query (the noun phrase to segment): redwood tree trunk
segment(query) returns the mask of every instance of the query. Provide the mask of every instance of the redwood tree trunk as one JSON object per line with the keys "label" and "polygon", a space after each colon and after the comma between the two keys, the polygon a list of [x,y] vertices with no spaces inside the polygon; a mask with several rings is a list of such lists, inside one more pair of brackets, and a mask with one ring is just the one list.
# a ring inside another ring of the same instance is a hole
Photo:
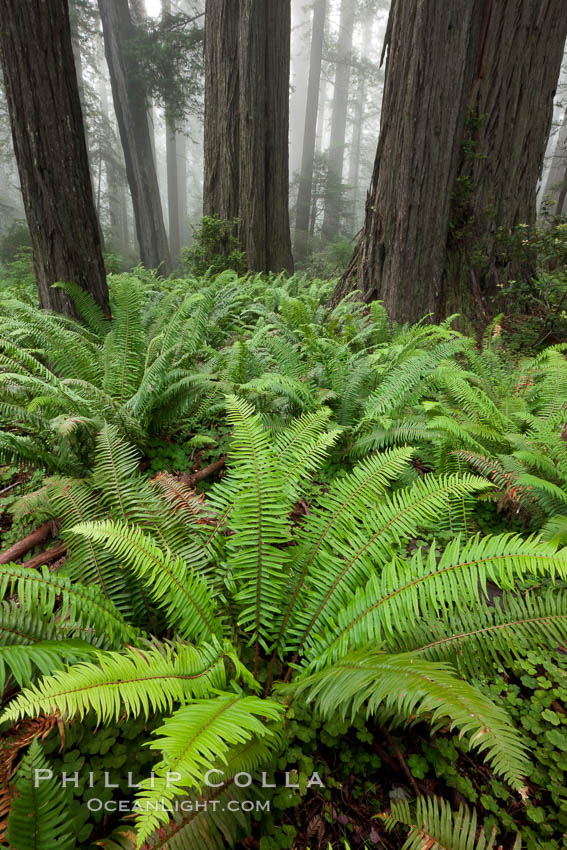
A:
{"label": "redwood tree trunk", "polygon": [[334,293],[335,301],[350,290],[359,289],[366,301],[382,298],[393,320],[414,322],[429,312],[437,319],[456,310],[475,325],[485,323],[497,284],[517,275],[517,268],[499,255],[498,231],[507,233],[516,225],[535,221],[536,188],[552,116],[553,97],[560,69],[567,28],[567,0],[514,0],[510,2],[457,0],[445,5],[442,16],[435,0],[418,3],[393,0],[386,38],[388,54],[380,137],[368,201],[364,229],[348,271]]}
{"label": "redwood tree trunk", "polygon": [[291,23],[290,0],[208,0],[205,27],[206,80],[205,111],[205,174],[204,213],[225,219],[240,218],[239,239],[247,255],[249,268],[258,271],[293,270],[288,208],[289,176],[288,149],[290,37]]}
{"label": "redwood tree trunk", "polygon": [[313,175],[320,87],[323,44],[324,40],[326,5],[326,0],[316,0],[313,10],[312,32],[307,97],[304,129],[302,159],[296,211],[295,240],[295,249],[297,257],[304,258],[308,252],[310,215],[313,184]]}
{"label": "redwood tree trunk", "polygon": [[178,175],[178,213],[180,242],[180,246],[186,245],[188,236],[187,230],[188,226],[187,191],[187,139],[183,132],[178,132],[176,136],[177,167]]}
{"label": "redwood tree trunk", "polygon": [[204,192],[203,211],[205,216],[215,216],[224,220],[232,220],[239,215],[239,76],[238,49],[240,0],[207,0],[206,8],[204,44],[205,54],[205,117],[204,140]]}
{"label": "redwood tree trunk", "polygon": [[342,188],[349,90],[355,10],[355,3],[351,0],[342,0],[341,5],[337,59],[335,77],[330,139],[328,157],[328,170],[325,203],[325,212],[322,231],[324,238],[330,241],[338,237],[340,230],[340,221],[343,202]]}
{"label": "redwood tree trunk", "polygon": [[[169,115],[166,107],[165,121],[166,125],[166,160],[167,182],[168,218],[169,246],[172,261],[175,265],[179,260],[181,248],[181,239],[179,213],[179,186],[177,140],[177,131],[175,119]],[[171,5],[170,0],[162,0],[162,13],[164,18],[171,13]]]}
{"label": "redwood tree trunk", "polygon": [[74,315],[73,301],[60,289],[52,289],[51,285],[58,281],[73,281],[91,294],[104,311],[108,313],[108,293],[101,247],[101,237],[94,204],[77,77],[74,64],[67,0],[1,0],[2,23],[0,27],[0,56],[25,209],[31,236],[40,307]]}
{"label": "redwood tree trunk", "polygon": [[[351,209],[349,215],[349,227],[353,237],[360,227],[359,214],[360,173],[362,149],[363,129],[365,121],[365,116],[367,73],[366,69],[361,64],[358,71],[359,77],[353,112],[353,118],[352,137],[350,145],[349,160],[348,182],[350,189],[350,197]],[[361,55],[362,60],[368,59],[371,52],[373,29],[373,15],[369,14],[362,19],[363,37]]]}
{"label": "redwood tree trunk", "polygon": [[143,84],[139,77],[130,72],[123,48],[125,42],[132,38],[134,31],[127,0],[98,0],[102,23],[106,56],[110,74],[113,99],[125,160],[128,182],[130,186],[142,263],[148,268],[159,268],[161,273],[167,275],[171,270],[169,251],[147,118],[147,101]]}
{"label": "redwood tree trunk", "polygon": [[567,172],[567,111],[566,109],[563,119],[553,151],[552,160],[544,187],[542,187],[542,198],[541,207],[547,212],[553,215],[560,215],[563,205],[558,203]]}

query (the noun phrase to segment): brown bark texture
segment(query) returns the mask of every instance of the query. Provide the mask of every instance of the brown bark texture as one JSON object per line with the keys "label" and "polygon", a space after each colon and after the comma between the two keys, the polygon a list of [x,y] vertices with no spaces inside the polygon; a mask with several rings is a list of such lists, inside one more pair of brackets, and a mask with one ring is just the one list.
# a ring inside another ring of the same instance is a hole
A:
{"label": "brown bark texture", "polygon": [[238,218],[240,242],[247,255],[249,268],[256,271],[293,271],[288,205],[289,166],[288,159],[290,50],[291,24],[290,0],[207,0],[205,26],[205,157],[204,214],[227,220]]}
{"label": "brown bark texture", "polygon": [[207,0],[206,7],[204,46],[205,52],[205,117],[204,150],[204,215],[217,217],[224,220],[232,220],[239,215],[239,76],[238,49],[240,0]]}
{"label": "brown bark texture", "polygon": [[18,561],[31,550],[53,536],[54,528],[54,522],[48,521],[24,538],[18,541],[0,553],[0,564],[5,564]]}
{"label": "brown bark texture", "polygon": [[144,84],[140,77],[130,70],[124,47],[134,35],[134,29],[127,0],[97,0],[102,22],[106,57],[110,75],[114,107],[124,154],[128,182],[130,189],[134,211],[137,235],[142,263],[149,269],[159,268],[161,274],[168,275],[171,270],[169,250],[147,117],[147,99]]}
{"label": "brown bark texture", "polygon": [[512,0],[503,4],[494,0],[452,0],[440,15],[436,1],[408,2],[393,0],[384,47],[388,51],[380,136],[366,211],[364,228],[350,265],[334,293],[334,301],[357,289],[365,301],[382,299],[393,320],[414,322],[430,312],[436,320],[457,310],[473,325],[485,324],[490,312],[490,300],[500,283],[514,276],[518,269],[503,257],[500,237],[521,223],[534,223],[536,207],[536,188],[552,116],[553,101],[567,32],[567,0]]}
{"label": "brown bark texture", "polygon": [[74,62],[67,0],[0,0],[0,57],[25,210],[31,236],[40,307],[76,316],[73,302],[62,289],[51,289],[54,282],[73,282],[90,293],[104,311],[108,312],[108,293],[101,244],[101,236],[94,203],[77,78]]}

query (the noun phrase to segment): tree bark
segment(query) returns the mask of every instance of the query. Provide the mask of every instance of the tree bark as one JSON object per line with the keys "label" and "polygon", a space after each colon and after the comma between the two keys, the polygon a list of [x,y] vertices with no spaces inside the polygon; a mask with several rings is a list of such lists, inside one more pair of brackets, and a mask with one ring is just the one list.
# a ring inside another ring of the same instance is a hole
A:
{"label": "tree bark", "polygon": [[188,237],[188,225],[187,172],[187,140],[185,134],[180,131],[176,136],[177,165],[178,177],[178,210],[180,241],[180,246],[186,246]]}
{"label": "tree bark", "polygon": [[289,181],[288,144],[289,122],[290,0],[207,0],[205,28],[206,83],[205,100],[205,176],[204,213],[224,219],[239,218],[239,239],[247,255],[249,268],[256,271],[293,271],[288,205]]}
{"label": "tree bark", "polygon": [[[169,245],[172,262],[175,264],[179,261],[181,245],[179,214],[179,199],[177,147],[177,131],[175,119],[169,114],[166,106],[165,122],[166,126],[166,160],[167,182],[168,216]],[[168,16],[172,10],[170,0],[162,0],[162,13],[164,17]]]}
{"label": "tree bark", "polygon": [[307,107],[310,54],[309,43],[305,37],[311,28],[311,4],[306,4],[305,0],[291,0],[291,19],[292,23],[291,52],[291,69],[290,73],[292,92],[290,98],[290,136],[289,159],[290,176],[300,171],[302,158],[302,153]]}
{"label": "tree bark", "polygon": [[103,28],[105,52],[110,75],[113,99],[125,160],[127,176],[133,203],[138,241],[142,263],[148,268],[157,268],[166,276],[172,270],[155,165],[148,126],[146,94],[142,80],[129,69],[123,47],[133,35],[134,31],[127,0],[98,0]]}
{"label": "tree bark", "polygon": [[[360,226],[358,209],[362,140],[365,117],[366,91],[366,73],[363,67],[359,67],[359,75],[353,113],[352,139],[350,145],[349,159],[348,182],[350,189],[350,196],[351,210],[349,215],[351,236],[354,236]],[[371,49],[373,30],[373,15],[366,15],[362,20],[363,34],[361,55],[362,59],[368,59]]]}
{"label": "tree bark", "polygon": [[56,281],[72,281],[91,294],[104,311],[108,313],[108,293],[101,244],[101,236],[94,203],[77,78],[73,59],[68,0],[2,0],[2,24],[0,28],[0,57],[25,210],[31,236],[40,307],[76,316],[73,302],[63,290],[50,288]]}
{"label": "tree bark", "polygon": [[322,231],[324,239],[331,241],[339,236],[342,206],[344,198],[342,188],[349,90],[355,10],[356,4],[351,0],[342,0],[341,5],[337,59],[335,77],[330,139],[328,155],[328,170],[325,203],[325,212]]}
{"label": "tree bark", "polygon": [[207,0],[206,7],[204,46],[205,54],[205,121],[204,144],[204,187],[203,210],[205,216],[213,216],[229,221],[237,217],[239,212],[239,159],[240,131],[238,115],[239,111],[239,75],[238,50],[240,0]]}
{"label": "tree bark", "polygon": [[334,302],[351,290],[360,290],[364,300],[382,299],[393,320],[415,322],[430,312],[436,320],[455,310],[476,327],[486,322],[497,285],[518,274],[513,260],[501,260],[500,237],[522,223],[532,224],[535,219],[536,188],[550,125],[553,103],[567,29],[567,0],[515,0],[511,2],[456,0],[445,6],[443,16],[434,0],[417,3],[393,0],[386,37],[388,54],[380,136],[361,238],[347,272],[334,293]]}
{"label": "tree bark", "polygon": [[559,204],[561,192],[567,173],[567,111],[566,109],[563,119],[553,151],[552,160],[547,176],[545,185],[542,189],[542,199],[541,203],[542,209],[554,215],[560,215],[564,203]]}
{"label": "tree bark", "polygon": [[296,210],[295,241],[296,257],[304,259],[308,252],[310,215],[313,184],[313,175],[321,76],[322,55],[324,38],[326,9],[326,0],[316,0],[313,10],[312,32],[309,71],[300,179]]}
{"label": "tree bark", "polygon": [[555,97],[552,124],[546,147],[543,166],[537,193],[537,209],[538,215],[542,212],[550,213],[555,205],[557,197],[557,188],[563,177],[563,164],[562,157],[556,158],[560,143],[565,141],[562,137],[561,129],[567,124],[566,94],[567,90],[567,64],[565,51]]}

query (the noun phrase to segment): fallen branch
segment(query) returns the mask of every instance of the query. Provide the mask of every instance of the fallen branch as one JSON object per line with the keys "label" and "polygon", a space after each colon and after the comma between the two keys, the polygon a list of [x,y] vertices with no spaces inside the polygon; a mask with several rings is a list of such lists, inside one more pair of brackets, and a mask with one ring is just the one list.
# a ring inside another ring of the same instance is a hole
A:
{"label": "fallen branch", "polygon": [[178,478],[182,483],[190,487],[194,487],[199,482],[214,475],[224,468],[225,464],[225,458],[223,457],[217,461],[191,474],[184,473]]}
{"label": "fallen branch", "polygon": [[27,561],[22,563],[21,565],[27,568],[33,569],[53,562],[57,560],[61,557],[66,554],[68,547],[64,544],[60,544],[50,549],[40,553]]}
{"label": "fallen branch", "polygon": [[411,773],[402,753],[396,743],[391,736],[387,728],[384,725],[381,730],[387,742],[393,751],[403,772],[407,778],[416,796],[420,796],[420,791],[415,779]]}
{"label": "fallen branch", "polygon": [[53,536],[56,527],[53,521],[48,521],[26,537],[9,547],[0,554],[0,564],[4,564],[12,562],[18,562],[31,550]]}

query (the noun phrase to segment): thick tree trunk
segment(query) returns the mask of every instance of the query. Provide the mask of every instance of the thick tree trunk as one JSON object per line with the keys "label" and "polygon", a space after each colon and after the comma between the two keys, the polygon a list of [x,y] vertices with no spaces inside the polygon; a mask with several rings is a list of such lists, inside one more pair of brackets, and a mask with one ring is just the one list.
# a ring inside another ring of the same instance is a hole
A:
{"label": "thick tree trunk", "polygon": [[323,44],[324,39],[326,8],[326,0],[316,0],[313,10],[312,32],[307,97],[305,116],[301,170],[296,210],[295,243],[296,256],[303,259],[308,252],[310,213],[313,184],[313,175],[320,87]]}
{"label": "thick tree trunk", "polygon": [[188,214],[187,181],[187,139],[183,132],[178,132],[176,136],[177,165],[178,175],[178,210],[180,241],[180,246],[186,246],[188,237]]}
{"label": "thick tree trunk", "polygon": [[104,311],[108,312],[108,293],[101,247],[101,237],[94,204],[76,72],[74,66],[67,0],[53,0],[48,4],[39,0],[1,0],[2,24],[0,28],[0,56],[25,209],[31,236],[40,307],[75,315],[73,301],[60,289],[52,289],[51,285],[58,281],[72,281],[90,293]]}
{"label": "thick tree trunk", "polygon": [[[176,123],[173,117],[168,114],[166,109],[165,121],[166,125],[166,159],[167,181],[168,216],[169,245],[172,262],[175,264],[179,261],[181,244],[179,214],[179,200],[177,146],[177,140]],[[168,16],[172,10],[170,0],[162,0],[162,13],[164,17]]]}
{"label": "thick tree trunk", "polygon": [[[351,210],[349,215],[351,236],[354,236],[360,226],[359,213],[360,177],[361,155],[363,132],[365,117],[366,93],[366,73],[362,66],[359,70],[358,83],[354,105],[352,135],[349,156],[348,182],[350,189],[350,196]],[[371,50],[373,30],[373,15],[366,15],[362,21],[363,34],[361,55],[362,59],[368,59]]]}
{"label": "thick tree trunk", "polygon": [[[549,214],[555,205],[557,197],[557,187],[561,182],[563,175],[562,163],[558,161],[555,156],[561,141],[566,142],[561,139],[561,130],[567,123],[567,112],[565,99],[567,90],[567,64],[565,51],[555,97],[551,130],[547,142],[544,158],[544,162],[537,192],[537,209],[538,215],[542,212]],[[546,196],[548,196],[547,205],[545,202]]]}
{"label": "thick tree trunk", "polygon": [[148,268],[158,268],[162,274],[169,274],[171,265],[158,184],[147,119],[147,106],[144,87],[139,77],[129,72],[123,46],[133,35],[133,27],[127,0],[98,0],[103,28],[106,58],[109,69],[114,104],[125,160],[127,176],[134,208],[137,234],[142,262]]}
{"label": "thick tree trunk", "polygon": [[101,75],[99,83],[99,93],[105,140],[102,144],[102,154],[105,168],[106,186],[106,196],[109,216],[110,232],[109,246],[112,250],[124,255],[128,252],[127,225],[125,233],[124,223],[128,221],[125,215],[125,186],[124,165],[119,160],[113,143],[116,139],[115,129],[110,115],[108,86],[106,77]]}
{"label": "thick tree trunk", "polygon": [[166,146],[167,180],[168,214],[169,236],[170,253],[174,265],[179,260],[181,243],[180,238],[178,179],[177,154],[177,139],[174,121],[166,120]]}
{"label": "thick tree trunk", "polygon": [[555,216],[561,216],[563,212],[567,195],[567,166],[564,172],[562,181],[559,190],[557,201],[554,212]]}
{"label": "thick tree trunk", "polygon": [[559,206],[558,202],[561,194],[561,190],[567,174],[567,111],[566,109],[553,151],[552,160],[542,192],[541,206],[542,210],[553,215],[560,215],[563,204]]}
{"label": "thick tree trunk", "polygon": [[371,187],[367,201],[365,227],[349,268],[335,292],[334,300],[357,288],[366,301],[381,298],[394,321],[416,321],[429,312],[437,319],[456,310],[474,324],[483,324],[489,316],[490,299],[499,283],[517,275],[517,268],[501,258],[499,236],[519,224],[534,222],[536,187],[550,125],[553,102],[567,31],[567,0],[515,0],[511,2],[456,0],[445,6],[443,16],[434,0],[418,3],[393,0],[386,38],[388,56],[380,136]]}
{"label": "thick tree trunk", "polygon": [[292,176],[301,170],[302,154],[308,93],[308,83],[310,59],[309,42],[306,38],[309,34],[311,19],[311,4],[307,4],[304,0],[291,0],[291,20],[292,24],[291,51],[291,69],[290,73],[292,90],[290,100],[289,169]]}
{"label": "thick tree trunk", "polygon": [[204,144],[204,191],[203,210],[205,216],[214,216],[229,221],[237,217],[239,212],[239,150],[240,138],[239,115],[239,70],[238,51],[240,0],[207,0],[206,7],[204,46],[205,52],[205,121]]}
{"label": "thick tree trunk", "polygon": [[316,151],[317,154],[322,154],[324,149],[325,139],[328,121],[328,104],[329,106],[328,89],[329,85],[326,77],[322,75],[320,80],[319,97],[319,104],[317,116]]}
{"label": "thick tree trunk", "polygon": [[71,2],[69,8],[69,17],[71,29],[71,37],[73,53],[78,85],[81,105],[83,112],[85,128],[85,133],[87,141],[87,150],[88,148],[88,129],[86,125],[85,108],[85,91],[80,37],[79,20],[79,12],[75,2]]}
{"label": "thick tree trunk", "polygon": [[343,197],[342,187],[350,75],[352,59],[352,50],[355,9],[354,0],[342,0],[341,7],[337,56],[334,90],[330,141],[328,155],[328,171],[325,202],[325,212],[322,232],[324,238],[330,241],[337,238],[339,234]]}
{"label": "thick tree trunk", "polygon": [[247,255],[249,268],[256,271],[293,270],[288,207],[289,174],[288,151],[289,116],[290,0],[208,0],[205,27],[206,83],[205,108],[205,180],[204,213],[226,219],[239,218],[239,239]]}

